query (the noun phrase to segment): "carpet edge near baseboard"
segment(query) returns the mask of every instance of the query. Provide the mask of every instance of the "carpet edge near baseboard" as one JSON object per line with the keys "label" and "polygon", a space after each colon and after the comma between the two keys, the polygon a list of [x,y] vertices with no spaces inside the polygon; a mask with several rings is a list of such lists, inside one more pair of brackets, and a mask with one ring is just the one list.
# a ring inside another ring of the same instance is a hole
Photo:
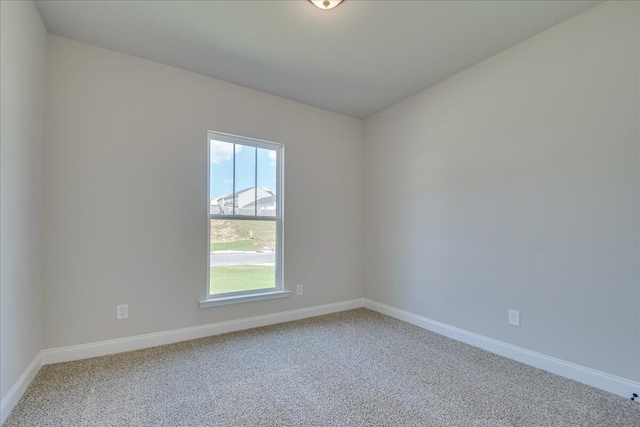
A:
{"label": "carpet edge near baseboard", "polygon": [[44,365],[101,356],[169,344],[194,339],[303,319],[363,307],[414,325],[446,337],[462,342],[575,381],[624,397],[629,397],[634,393],[640,393],[640,383],[559,359],[506,343],[365,298],[359,298],[350,300],[244,318],[185,328],[83,344],[41,350],[16,382],[2,399],[0,405],[0,424],[4,423],[39,370]]}
{"label": "carpet edge near baseboard", "polygon": [[43,350],[43,365],[72,361],[147,348],[211,336],[308,318],[363,307],[364,303],[362,298],[302,308],[219,322],[171,330],[76,345],[47,349]]}
{"label": "carpet edge near baseboard", "polygon": [[16,382],[2,399],[0,407],[0,425],[4,423],[42,366],[46,365],[102,356],[164,345],[221,334],[239,331],[339,312],[364,307],[364,298],[357,298],[349,300],[243,318],[184,328],[82,344],[46,349],[41,350]]}
{"label": "carpet edge near baseboard", "polygon": [[35,377],[42,365],[42,351],[39,351],[32,361],[6,394],[0,401],[0,426],[4,423],[28,387],[31,382]]}
{"label": "carpet edge near baseboard", "polygon": [[550,356],[510,344],[440,322],[403,310],[365,298],[364,307],[430,331],[493,353],[546,371],[629,399],[634,392],[640,394],[640,383]]}

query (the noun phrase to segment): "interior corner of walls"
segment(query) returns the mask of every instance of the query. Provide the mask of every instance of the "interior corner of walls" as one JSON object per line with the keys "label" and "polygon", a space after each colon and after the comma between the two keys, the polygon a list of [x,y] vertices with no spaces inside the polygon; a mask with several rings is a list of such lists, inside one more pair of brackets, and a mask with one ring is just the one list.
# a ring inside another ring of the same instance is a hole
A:
{"label": "interior corner of walls", "polygon": [[[0,375],[2,386],[1,412],[4,419],[37,371],[42,347],[42,263],[39,255],[42,247],[42,209],[43,181],[42,176],[46,87],[47,31],[33,1],[3,2],[1,3],[2,13],[0,61],[2,65],[2,168],[2,280],[3,307],[12,306],[15,310],[2,310],[2,371]],[[5,163],[21,167],[5,168]],[[10,294],[10,300],[3,298]],[[5,117],[5,109],[10,112]]]}
{"label": "interior corner of walls", "polygon": [[42,365],[43,356],[40,350],[25,370],[2,399],[0,402],[0,426],[4,423],[10,414],[11,412],[35,377]]}

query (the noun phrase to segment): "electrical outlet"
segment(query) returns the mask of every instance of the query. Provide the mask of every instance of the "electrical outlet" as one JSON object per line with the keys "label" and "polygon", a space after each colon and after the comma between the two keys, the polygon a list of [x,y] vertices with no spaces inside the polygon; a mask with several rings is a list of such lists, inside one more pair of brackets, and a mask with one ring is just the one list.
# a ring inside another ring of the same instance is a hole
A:
{"label": "electrical outlet", "polygon": [[303,284],[298,284],[296,287],[296,295],[303,295]]}
{"label": "electrical outlet", "polygon": [[509,309],[508,312],[508,323],[511,325],[520,327],[520,312],[516,310],[513,310]]}
{"label": "electrical outlet", "polygon": [[127,303],[122,305],[117,305],[117,320],[121,320],[129,318],[128,317],[128,307]]}

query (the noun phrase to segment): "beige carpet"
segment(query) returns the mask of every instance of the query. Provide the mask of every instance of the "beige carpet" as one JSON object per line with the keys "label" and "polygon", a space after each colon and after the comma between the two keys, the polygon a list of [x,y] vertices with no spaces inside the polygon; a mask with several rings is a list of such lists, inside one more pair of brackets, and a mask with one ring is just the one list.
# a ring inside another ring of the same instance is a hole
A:
{"label": "beige carpet", "polygon": [[6,422],[6,426],[573,426],[640,426],[640,404],[545,372],[443,337],[365,309],[359,309],[311,319],[121,354],[43,367]]}

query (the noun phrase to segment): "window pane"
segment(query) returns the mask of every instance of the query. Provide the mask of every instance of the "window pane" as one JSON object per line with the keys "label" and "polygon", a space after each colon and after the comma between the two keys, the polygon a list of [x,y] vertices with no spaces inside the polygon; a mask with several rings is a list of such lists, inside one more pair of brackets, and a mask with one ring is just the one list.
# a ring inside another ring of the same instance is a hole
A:
{"label": "window pane", "polygon": [[[210,140],[210,214],[231,214],[233,207],[233,158],[234,144],[214,140]],[[241,147],[237,146],[236,151]]]}
{"label": "window pane", "polygon": [[276,250],[276,221],[236,220],[221,220],[211,219],[210,256],[210,294],[217,294],[271,288],[276,288],[275,274]]}
{"label": "window pane", "polygon": [[255,180],[256,154],[256,147],[244,146],[235,144],[242,149],[236,148],[235,165],[236,193],[235,204],[235,215],[246,215],[255,216],[256,186]]}
{"label": "window pane", "polygon": [[259,148],[257,150],[257,184],[258,188],[257,207],[257,216],[276,216],[276,192],[277,186],[276,175],[276,169],[277,151]]}

